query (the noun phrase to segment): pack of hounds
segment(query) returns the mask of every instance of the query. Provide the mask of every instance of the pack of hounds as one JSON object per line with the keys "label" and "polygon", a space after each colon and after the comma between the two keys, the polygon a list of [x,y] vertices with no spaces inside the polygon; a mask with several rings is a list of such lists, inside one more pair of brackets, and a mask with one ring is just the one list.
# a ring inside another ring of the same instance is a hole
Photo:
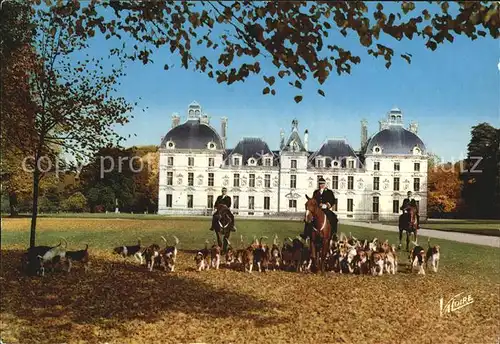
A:
{"label": "pack of hounds", "polygon": [[[222,252],[222,248],[215,243],[209,247],[208,239],[204,248],[196,252],[194,260],[197,271],[209,270],[210,268],[218,270],[224,260],[226,267],[240,269],[244,272],[278,270],[291,270],[299,272],[310,272],[313,265],[309,240],[304,241],[300,236],[293,239],[289,237],[285,238],[281,248],[278,243],[278,237],[276,234],[272,245],[267,245],[262,241],[268,237],[255,238],[248,246],[244,244],[243,236],[240,237],[240,248],[233,247],[229,241],[226,253]],[[375,238],[371,240],[360,240],[351,235],[347,236],[342,232],[337,240],[330,240],[330,249],[325,262],[327,271],[343,274],[357,274],[379,276],[385,274],[395,274],[398,270],[398,257],[395,246],[389,244],[387,240],[382,242]],[[65,264],[69,273],[74,262],[80,263],[86,273],[90,267],[90,261],[88,245],[84,249],[76,251],[67,250],[67,243],[64,238],[64,247],[61,242],[55,246],[36,246],[28,249],[23,258],[23,269],[28,269],[38,275],[44,276],[46,269],[53,270],[59,264]],[[143,247],[139,238],[137,245],[127,245],[115,247],[112,252],[124,258],[134,257],[141,265],[145,264],[148,271],[152,271],[155,267],[168,272],[174,272],[178,253],[179,239],[173,235],[174,243],[169,246],[166,238],[161,236],[166,246],[162,248],[156,243]],[[425,271],[430,264],[433,271],[437,273],[440,259],[440,245],[431,246],[429,237],[427,250],[416,243],[409,253],[409,266],[410,273],[417,269],[419,274],[425,275]]]}
{"label": "pack of hounds", "polygon": [[[278,243],[278,237],[276,234],[272,245],[268,245],[263,242],[264,236],[257,240],[256,236],[248,246],[244,244],[243,236],[240,237],[240,248],[235,248],[229,243],[227,251],[224,255],[220,246],[214,243],[209,249],[207,240],[204,249],[197,252],[194,258],[197,271],[213,269],[219,269],[223,257],[227,267],[235,267],[250,273],[255,270],[261,271],[278,270],[293,270],[297,272],[310,272],[313,265],[309,240],[304,241],[299,235],[294,239],[289,237],[285,238],[282,247]],[[341,233],[338,240],[330,240],[330,248],[326,263],[327,270],[342,274],[368,274],[379,276],[385,273],[396,274],[398,267],[398,258],[395,245],[390,245],[387,240],[381,243],[376,237],[372,241],[360,240],[351,235],[347,236]],[[431,246],[429,237],[427,251],[416,243],[409,253],[409,268],[411,272],[418,269],[418,274],[424,274],[430,263],[433,271],[437,273],[440,257],[440,245]]]}

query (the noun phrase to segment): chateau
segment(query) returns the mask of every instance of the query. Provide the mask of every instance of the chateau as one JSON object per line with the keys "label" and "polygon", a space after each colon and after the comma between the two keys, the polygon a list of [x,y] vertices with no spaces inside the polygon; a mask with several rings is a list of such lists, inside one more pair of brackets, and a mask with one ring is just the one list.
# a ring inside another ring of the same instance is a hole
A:
{"label": "chateau", "polygon": [[334,208],[340,219],[367,220],[395,220],[401,212],[399,208],[408,191],[412,191],[413,196],[418,203],[421,219],[425,219],[427,204],[427,152],[424,144],[417,134],[418,126],[413,122],[408,129],[404,128],[403,113],[397,108],[390,110],[385,121],[380,121],[379,131],[369,138],[366,121],[361,121],[361,149],[357,152],[343,139],[328,139],[319,147],[309,148],[307,128],[301,135],[297,119],[292,121],[291,131],[287,136],[282,129],[279,149],[273,150],[260,138],[242,138],[233,149],[227,146],[228,119],[222,117],[220,132],[211,126],[199,103],[193,102],[187,108],[187,119],[183,124],[178,114],[172,115],[172,128],[162,139],[160,148],[159,185],[159,214],[211,214],[214,202],[223,187],[227,187],[229,195],[232,199],[232,210],[236,216],[262,216],[285,213],[304,213],[305,194],[311,195],[318,186],[317,180],[322,176],[333,191],[338,201]]}

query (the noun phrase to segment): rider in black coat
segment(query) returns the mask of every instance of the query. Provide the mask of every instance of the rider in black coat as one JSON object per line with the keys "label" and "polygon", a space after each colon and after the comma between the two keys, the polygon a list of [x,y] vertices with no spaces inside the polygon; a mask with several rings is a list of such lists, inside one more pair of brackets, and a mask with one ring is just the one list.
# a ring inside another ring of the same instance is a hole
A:
{"label": "rider in black coat", "polygon": [[[332,231],[331,236],[332,238],[337,232],[337,227],[338,219],[336,214],[331,211],[331,209],[336,202],[336,200],[332,190],[326,188],[326,183],[325,179],[321,178],[319,180],[319,189],[315,190],[313,194],[313,197],[326,215],[331,226]],[[304,232],[300,236],[304,239],[312,236],[312,228],[311,224],[306,223],[304,227]]]}
{"label": "rider in black coat", "polygon": [[403,214],[408,213],[407,208],[410,207],[415,207],[416,211],[417,224],[419,224],[420,223],[419,218],[419,210],[417,206],[416,201],[413,197],[412,199],[412,193],[413,192],[409,191],[407,193],[407,198],[404,199],[403,202],[402,206],[399,209],[403,211]]}
{"label": "rider in black coat", "polygon": [[[223,187],[222,190],[222,195],[219,195],[216,200],[214,205],[214,209],[218,209],[217,208],[219,204],[223,204],[230,208],[232,204],[230,196],[227,195],[227,188]],[[212,231],[218,227],[217,219],[216,214],[217,216],[217,211],[213,212],[212,225],[210,229]],[[233,227],[232,231],[235,231],[234,226],[234,217],[231,212],[232,221],[233,223]]]}

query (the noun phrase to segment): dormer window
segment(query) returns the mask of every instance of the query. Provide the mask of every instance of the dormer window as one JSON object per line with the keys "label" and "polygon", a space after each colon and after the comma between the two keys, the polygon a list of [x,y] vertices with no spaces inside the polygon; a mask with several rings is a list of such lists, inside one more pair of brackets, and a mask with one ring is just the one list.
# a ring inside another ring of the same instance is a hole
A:
{"label": "dormer window", "polygon": [[240,159],[236,157],[234,158],[233,159],[233,165],[238,166],[240,165]]}
{"label": "dormer window", "polygon": [[210,142],[207,144],[207,148],[211,150],[215,150],[217,148],[215,143],[214,142]]}
{"label": "dormer window", "polygon": [[256,160],[254,158],[250,158],[248,161],[248,165],[251,166],[256,166]]}
{"label": "dormer window", "polygon": [[380,146],[377,145],[373,147],[373,153],[376,154],[381,154],[382,150]]}
{"label": "dormer window", "polygon": [[265,158],[264,161],[264,165],[267,166],[271,166],[271,158]]}
{"label": "dormer window", "polygon": [[324,166],[324,160],[325,159],[320,158],[316,159],[316,167],[319,168],[323,168]]}
{"label": "dormer window", "polygon": [[354,169],[355,167],[355,161],[353,160],[348,160],[348,168],[350,169]]}
{"label": "dormer window", "polygon": [[173,149],[175,148],[175,144],[174,142],[170,140],[170,142],[169,140],[166,144],[166,147],[169,149]]}

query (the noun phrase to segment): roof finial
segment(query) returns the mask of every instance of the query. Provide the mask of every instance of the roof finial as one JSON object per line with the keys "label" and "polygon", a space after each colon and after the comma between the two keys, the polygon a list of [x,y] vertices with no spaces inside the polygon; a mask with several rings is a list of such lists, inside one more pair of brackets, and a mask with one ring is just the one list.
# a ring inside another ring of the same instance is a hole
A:
{"label": "roof finial", "polygon": [[293,119],[292,124],[292,131],[296,131],[298,128],[298,121],[297,119]]}

